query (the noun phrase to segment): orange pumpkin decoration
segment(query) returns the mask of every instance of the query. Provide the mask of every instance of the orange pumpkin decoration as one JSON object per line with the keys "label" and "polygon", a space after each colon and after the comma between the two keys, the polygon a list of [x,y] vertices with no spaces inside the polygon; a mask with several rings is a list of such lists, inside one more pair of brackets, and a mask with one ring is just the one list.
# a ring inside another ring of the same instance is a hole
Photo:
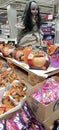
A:
{"label": "orange pumpkin decoration", "polygon": [[19,47],[15,49],[13,55],[14,58],[19,61],[23,59],[20,58],[24,55],[23,52],[23,48],[21,47]]}
{"label": "orange pumpkin decoration", "polygon": [[4,46],[5,46],[5,42],[1,41],[3,42],[0,42],[0,51],[1,53]]}
{"label": "orange pumpkin decoration", "polygon": [[48,55],[52,55],[56,49],[57,47],[57,45],[53,44],[55,45],[52,45],[48,46]]}
{"label": "orange pumpkin decoration", "polygon": [[23,51],[24,55],[23,59],[25,63],[28,63],[28,60],[27,59],[29,54],[32,50],[32,46],[27,46],[29,47],[25,47]]}
{"label": "orange pumpkin decoration", "polygon": [[50,61],[48,55],[43,51],[38,49],[37,51],[32,49],[32,46],[28,46],[30,47],[26,47],[24,50],[24,62],[28,64],[30,68],[39,69],[45,69],[43,70],[47,69],[50,63]]}
{"label": "orange pumpkin decoration", "polygon": [[30,68],[36,69],[40,69],[44,70],[47,69],[50,63],[50,61],[47,54],[43,55],[44,54],[41,54],[37,56],[33,55],[33,53],[30,53],[28,56],[28,64]]}
{"label": "orange pumpkin decoration", "polygon": [[3,47],[2,52],[3,56],[7,57],[11,57],[14,51],[15,47],[11,45],[7,44]]}

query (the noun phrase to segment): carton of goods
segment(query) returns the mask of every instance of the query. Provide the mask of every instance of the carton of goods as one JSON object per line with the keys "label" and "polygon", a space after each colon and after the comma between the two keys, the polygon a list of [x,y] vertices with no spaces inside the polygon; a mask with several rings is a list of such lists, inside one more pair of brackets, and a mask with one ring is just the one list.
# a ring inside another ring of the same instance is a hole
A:
{"label": "carton of goods", "polygon": [[25,101],[25,97],[24,100],[20,101],[22,102],[18,104],[20,105],[16,105],[16,103],[9,97],[11,96],[3,96],[0,102],[0,119],[6,119],[11,117],[15,112],[20,110],[23,105]]}
{"label": "carton of goods", "polygon": [[26,99],[26,95],[27,85],[21,80],[22,81],[18,80],[15,80],[10,84],[9,89],[6,90],[4,94],[5,96],[9,95],[12,101],[15,102],[16,106],[17,105],[23,100]]}
{"label": "carton of goods", "polygon": [[[18,77],[20,76],[17,76],[17,73],[16,75],[12,69],[7,67],[2,67],[1,65],[0,74],[0,119],[2,119],[7,118],[7,117],[12,115],[15,111],[19,111],[17,110],[19,109],[23,106],[22,105],[26,99],[26,95],[25,90],[26,92],[27,87],[23,82],[22,84],[22,80]],[[13,99],[13,95],[15,98],[15,99]],[[18,100],[15,100],[16,98]],[[17,102],[18,101],[20,102]]]}
{"label": "carton of goods", "polygon": [[25,85],[24,81],[20,78],[19,77],[14,71],[10,68],[1,67],[0,74],[0,88],[3,89],[4,87],[5,90],[4,95],[6,96],[10,96],[12,100],[13,97],[13,101],[16,102],[16,106],[18,101],[18,103],[26,97],[26,93],[27,85]]}
{"label": "carton of goods", "polygon": [[51,115],[52,114],[56,111],[58,111],[59,113],[59,106],[58,108],[59,100],[59,77],[55,76],[50,78],[49,78],[42,82],[36,85],[32,88],[28,90],[27,91],[26,96],[27,94],[27,98],[26,99],[28,104],[32,110],[34,114],[38,120],[43,122],[44,121],[48,119]]}

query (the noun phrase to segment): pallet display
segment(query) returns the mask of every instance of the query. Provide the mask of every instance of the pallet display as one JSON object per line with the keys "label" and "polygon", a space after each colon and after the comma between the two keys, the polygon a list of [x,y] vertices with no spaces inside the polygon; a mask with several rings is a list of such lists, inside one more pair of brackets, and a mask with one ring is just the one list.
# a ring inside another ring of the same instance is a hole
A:
{"label": "pallet display", "polygon": [[[6,59],[9,64],[12,65],[12,64],[16,66],[20,69],[22,69],[20,70],[24,73],[22,74],[26,73],[24,74],[27,75],[27,79],[30,84],[33,85],[34,85],[39,82],[43,81],[43,80],[48,78],[49,77],[50,77],[59,73],[59,67],[56,68],[51,66],[48,67],[47,70],[43,70],[31,69],[29,68],[28,64],[24,63],[26,62],[20,61],[15,60],[17,59],[5,57],[1,54],[3,53],[0,53],[0,56],[5,59]],[[36,79],[36,80],[35,81],[35,79]]]}
{"label": "pallet display", "polygon": [[[56,74],[59,73],[59,68],[50,67],[46,70],[39,70],[29,69],[29,67],[26,63],[18,61],[14,59],[10,58],[8,58],[7,61],[16,65],[22,69],[26,71],[25,72],[29,73],[28,74],[28,78],[29,82],[31,82],[30,79],[30,77],[33,81],[34,82],[35,82],[35,77],[36,79],[36,83],[41,81],[40,80],[42,81],[42,79],[44,79],[48,78],[48,77]],[[33,84],[34,84],[35,83],[33,83]]]}

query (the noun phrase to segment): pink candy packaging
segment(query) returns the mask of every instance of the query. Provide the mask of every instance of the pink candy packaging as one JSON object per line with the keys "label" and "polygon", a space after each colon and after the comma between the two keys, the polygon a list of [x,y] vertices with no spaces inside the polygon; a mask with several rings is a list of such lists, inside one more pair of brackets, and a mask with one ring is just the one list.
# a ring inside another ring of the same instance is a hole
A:
{"label": "pink candy packaging", "polygon": [[19,117],[19,114],[17,112],[16,115],[11,118],[6,120],[6,126],[7,130],[21,130],[25,127],[24,126],[21,121]]}
{"label": "pink candy packaging", "polygon": [[43,104],[46,104],[44,105],[48,104],[53,101],[57,100],[59,97],[59,83],[58,83],[52,78],[48,78],[50,79],[47,79],[45,83],[41,86],[41,88],[34,90],[33,94],[32,92],[32,97],[35,98],[35,99]]}

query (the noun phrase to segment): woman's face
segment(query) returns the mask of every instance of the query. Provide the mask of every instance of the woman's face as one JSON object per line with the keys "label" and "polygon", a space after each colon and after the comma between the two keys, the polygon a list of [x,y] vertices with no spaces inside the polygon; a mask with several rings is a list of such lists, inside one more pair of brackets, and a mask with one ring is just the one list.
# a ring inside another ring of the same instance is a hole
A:
{"label": "woman's face", "polygon": [[38,13],[38,7],[37,3],[33,2],[31,4],[31,12],[33,16],[36,16]]}

